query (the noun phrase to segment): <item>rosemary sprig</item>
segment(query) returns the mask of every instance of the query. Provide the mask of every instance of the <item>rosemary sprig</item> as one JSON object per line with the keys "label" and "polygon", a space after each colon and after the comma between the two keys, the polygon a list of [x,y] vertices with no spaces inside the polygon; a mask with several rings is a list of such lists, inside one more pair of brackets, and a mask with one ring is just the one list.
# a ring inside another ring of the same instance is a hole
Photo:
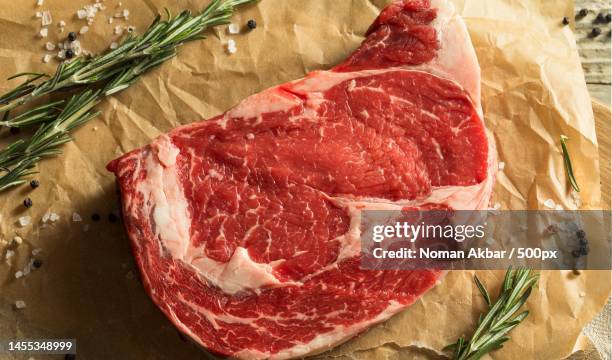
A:
{"label": "rosemary sprig", "polygon": [[560,135],[560,139],[563,155],[565,167],[568,178],[572,187],[576,192],[580,192],[580,189],[578,185],[574,175],[572,163],[569,154],[566,143],[569,138],[564,135]]}
{"label": "rosemary sprig", "polygon": [[516,270],[509,269],[506,274],[499,298],[493,305],[490,295],[480,280],[474,275],[475,283],[490,308],[485,314],[480,315],[477,328],[469,341],[463,335],[454,343],[447,346],[444,350],[453,350],[453,360],[477,360],[489,352],[501,348],[509,338],[507,334],[528,316],[529,312],[524,311],[515,316],[515,314],[526,302],[538,280],[538,274],[533,274],[530,270],[521,268]]}
{"label": "rosemary sprig", "polygon": [[[0,97],[0,113],[4,113],[44,96],[60,90],[77,86],[100,84],[113,78],[118,74],[122,74],[136,63],[143,61],[153,64],[157,62],[162,63],[175,54],[177,47],[187,42],[203,38],[202,31],[210,27],[228,23],[235,7],[255,0],[213,0],[210,5],[197,15],[193,15],[190,11],[186,10],[173,17],[168,13],[168,20],[162,21],[159,14],[143,35],[139,36],[130,35],[115,49],[97,57],[86,58],[82,57],[69,62],[61,63],[52,77],[38,73],[26,73],[18,74],[12,77],[32,76],[13,90]],[[23,125],[18,122],[4,121],[1,125],[15,127]],[[39,83],[35,82],[44,77],[49,78]]]}
{"label": "rosemary sprig", "polygon": [[[0,191],[25,183],[25,177],[32,174],[34,166],[42,159],[60,154],[60,146],[72,140],[70,131],[100,114],[92,110],[103,98],[124,90],[136,82],[142,74],[175,56],[177,47],[187,42],[202,38],[200,32],[209,27],[228,23],[235,7],[256,0],[213,0],[209,6],[200,14],[193,16],[188,10],[172,18],[168,13],[168,20],[162,21],[159,15],[142,36],[129,35],[118,48],[101,56],[87,59],[79,58],[71,62],[62,63],[52,77],[36,85],[33,83],[47,75],[41,74],[24,73],[15,76],[33,76],[0,98],[0,112],[5,112],[0,126],[21,127],[42,124],[30,139],[16,141],[0,151]],[[58,108],[63,102],[59,101],[39,106],[9,120],[9,111],[37,98],[76,85],[83,85],[85,89],[71,97],[62,110]],[[86,89],[99,87],[100,83],[105,85],[100,90]]]}

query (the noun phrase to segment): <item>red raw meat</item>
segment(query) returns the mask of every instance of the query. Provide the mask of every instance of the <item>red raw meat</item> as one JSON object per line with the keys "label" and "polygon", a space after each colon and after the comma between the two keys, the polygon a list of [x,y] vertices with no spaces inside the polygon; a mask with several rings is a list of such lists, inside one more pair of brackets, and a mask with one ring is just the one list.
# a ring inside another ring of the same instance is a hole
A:
{"label": "red raw meat", "polygon": [[373,24],[363,45],[343,63],[330,71],[313,72],[306,77],[251,96],[227,112],[212,119],[177,128],[143,148],[128,153],[107,166],[118,177],[126,226],[145,288],[155,303],[180,330],[213,352],[243,359],[284,359],[325,351],[408,307],[438,281],[442,271],[372,271],[360,269],[360,210],[367,209],[437,208],[482,209],[488,205],[494,180],[495,152],[487,137],[480,106],[480,75],[477,60],[464,23],[445,0],[403,0],[388,6]]}

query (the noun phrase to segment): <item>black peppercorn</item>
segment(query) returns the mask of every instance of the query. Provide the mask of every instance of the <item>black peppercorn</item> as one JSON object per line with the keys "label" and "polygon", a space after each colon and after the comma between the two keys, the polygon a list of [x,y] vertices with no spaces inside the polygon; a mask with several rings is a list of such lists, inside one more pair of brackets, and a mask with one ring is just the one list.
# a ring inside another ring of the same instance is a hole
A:
{"label": "black peppercorn", "polygon": [[68,36],[68,40],[72,42],[76,40],[77,39],[77,35],[76,32],[69,32]]}
{"label": "black peppercorn", "polygon": [[109,222],[114,223],[116,223],[119,219],[119,217],[114,213],[109,213],[108,218]]}
{"label": "black peppercorn", "polygon": [[256,21],[252,19],[249,19],[247,23],[247,27],[251,30],[256,29],[257,25]]}
{"label": "black peppercorn", "polygon": [[590,247],[587,245],[583,246],[581,246],[580,249],[580,254],[583,255],[588,255],[590,251]]}
{"label": "black peppercorn", "polygon": [[562,21],[563,25],[569,25],[570,22],[568,18],[567,17],[563,17]]}
{"label": "black peppercorn", "polygon": [[41,267],[43,263],[42,260],[38,259],[36,259],[32,262],[32,266],[37,269]]}
{"label": "black peppercorn", "polygon": [[14,135],[19,134],[20,132],[20,128],[15,127],[11,127],[10,129],[10,133]]}
{"label": "black peppercorn", "polygon": [[68,59],[70,59],[74,57],[74,51],[71,49],[67,49],[65,52],[65,57]]}
{"label": "black peppercorn", "polygon": [[91,219],[95,222],[101,221],[100,220],[101,218],[99,214],[95,213],[93,215],[92,213]]}
{"label": "black peppercorn", "polygon": [[612,14],[607,14],[605,17],[605,22],[608,23],[612,22]]}
{"label": "black peppercorn", "polygon": [[576,232],[577,237],[581,239],[585,237],[586,235],[585,231],[581,229]]}
{"label": "black peppercorn", "polygon": [[585,238],[581,238],[580,237],[579,242],[581,246],[586,246],[588,244],[588,240]]}
{"label": "black peppercorn", "polygon": [[579,17],[584,17],[588,15],[588,10],[586,9],[581,9],[578,14]]}
{"label": "black peppercorn", "polygon": [[600,30],[602,29],[595,27],[597,28],[593,28],[590,34],[591,37],[596,37],[600,35],[602,31]]}
{"label": "black peppercorn", "polygon": [[582,255],[580,250],[573,250],[572,252],[572,256],[576,258],[578,258]]}
{"label": "black peppercorn", "polygon": [[33,203],[31,199],[30,198],[26,198],[23,202],[23,205],[27,208],[31,208],[33,205]]}
{"label": "black peppercorn", "polygon": [[604,23],[605,21],[605,15],[603,13],[599,13],[596,18],[595,21],[597,23]]}
{"label": "black peppercorn", "polygon": [[32,189],[36,189],[37,188],[40,186],[40,182],[37,180],[33,180],[31,181],[30,182],[30,186]]}

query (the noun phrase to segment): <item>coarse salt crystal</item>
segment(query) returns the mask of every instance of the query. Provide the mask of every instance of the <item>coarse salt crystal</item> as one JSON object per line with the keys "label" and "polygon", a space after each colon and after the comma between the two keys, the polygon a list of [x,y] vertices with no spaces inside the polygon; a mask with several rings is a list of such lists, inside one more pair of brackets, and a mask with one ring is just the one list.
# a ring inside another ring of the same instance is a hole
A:
{"label": "coarse salt crystal", "polygon": [[118,25],[119,26],[115,26],[114,30],[114,34],[119,35],[121,35],[122,34],[124,30],[123,31],[123,27]]}
{"label": "coarse salt crystal", "polygon": [[82,34],[84,34],[88,32],[89,31],[89,27],[88,26],[84,26],[80,29],[79,33]]}
{"label": "coarse salt crystal", "polygon": [[82,9],[80,9],[77,11],[77,15],[78,19],[85,19],[87,16],[87,11]]}
{"label": "coarse salt crystal", "polygon": [[60,216],[59,215],[55,213],[51,213],[49,217],[49,221],[51,222],[55,222],[59,220],[60,218]]}
{"label": "coarse salt crystal", "polygon": [[498,165],[498,170],[504,170],[506,164],[504,163],[506,162],[499,162]]}
{"label": "coarse salt crystal", "polygon": [[21,227],[24,227],[30,224],[31,222],[31,216],[23,216],[19,218],[18,221]]}
{"label": "coarse salt crystal", "polygon": [[47,42],[45,45],[45,48],[50,51],[53,51],[56,47],[56,45],[55,44],[51,42]]}
{"label": "coarse salt crystal", "polygon": [[551,209],[555,208],[555,202],[551,199],[549,199],[544,202],[544,204],[545,206]]}
{"label": "coarse salt crystal", "polygon": [[41,11],[37,11],[36,14],[36,18],[42,18],[43,14]]}
{"label": "coarse salt crystal", "polygon": [[82,220],[82,219],[81,215],[75,212],[72,215],[72,221],[75,222],[81,222]]}
{"label": "coarse salt crystal", "polygon": [[501,209],[501,204],[499,203],[495,203],[493,207],[494,210],[498,210]]}
{"label": "coarse salt crystal", "polygon": [[112,24],[114,20],[112,17],[109,17],[108,20],[108,24]]}
{"label": "coarse salt crystal", "polygon": [[13,250],[7,250],[5,256],[5,260],[8,262],[10,258],[12,258],[15,253]]}
{"label": "coarse salt crystal", "polygon": [[130,13],[131,12],[127,9],[123,9],[122,14],[123,17],[127,19],[129,17]]}
{"label": "coarse salt crystal", "polygon": [[42,222],[45,223],[49,220],[50,216],[50,212],[46,212],[43,216],[42,218]]}
{"label": "coarse salt crystal", "polygon": [[17,245],[21,245],[23,243],[23,239],[19,236],[15,236],[13,239],[13,242]]}
{"label": "coarse salt crystal", "polygon": [[560,211],[564,210],[564,209],[560,204],[556,204],[555,206],[555,210]]}
{"label": "coarse salt crystal", "polygon": [[42,26],[47,26],[52,24],[52,17],[50,11],[44,11],[42,15],[42,17],[41,22]]}
{"label": "coarse salt crystal", "polygon": [[26,304],[25,301],[21,300],[16,300],[18,301],[15,301],[14,305],[16,309],[22,309],[26,308]]}
{"label": "coarse salt crystal", "polygon": [[116,49],[118,47],[118,43],[114,42],[113,41],[110,45],[110,49]]}
{"label": "coarse salt crystal", "polygon": [[39,32],[40,37],[44,38],[48,36],[48,29],[46,28],[42,28]]}
{"label": "coarse salt crystal", "polygon": [[42,59],[43,63],[49,63],[52,57],[51,55],[47,54],[45,54]]}
{"label": "coarse salt crystal", "polygon": [[237,24],[231,23],[228,27],[228,33],[231,34],[238,34],[240,31],[239,26]]}
{"label": "coarse salt crystal", "polygon": [[58,22],[58,26],[61,27],[65,27],[66,25],[65,21],[61,20]]}
{"label": "coarse salt crystal", "polygon": [[44,4],[44,0],[37,0],[37,6],[42,6]]}
{"label": "coarse salt crystal", "polygon": [[255,135],[251,133],[247,133],[246,136],[247,139],[251,140],[255,138]]}
{"label": "coarse salt crystal", "polygon": [[22,277],[23,276],[23,272],[22,271],[18,271],[14,273],[16,274],[14,275],[16,279],[18,279]]}
{"label": "coarse salt crystal", "polygon": [[31,253],[33,255],[31,256],[36,256],[42,252],[42,249],[38,248],[34,248],[36,249],[33,249]]}

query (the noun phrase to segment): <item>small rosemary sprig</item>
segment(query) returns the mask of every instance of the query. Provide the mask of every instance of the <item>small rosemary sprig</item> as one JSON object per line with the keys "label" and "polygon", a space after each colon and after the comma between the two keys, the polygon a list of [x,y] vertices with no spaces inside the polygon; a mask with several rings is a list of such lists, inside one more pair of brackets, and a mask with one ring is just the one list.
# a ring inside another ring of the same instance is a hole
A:
{"label": "small rosemary sprig", "polygon": [[572,163],[569,154],[566,143],[569,139],[566,135],[561,135],[560,138],[566,172],[569,180],[572,187],[576,192],[580,192],[580,189],[574,175]]}
{"label": "small rosemary sprig", "polygon": [[474,280],[479,290],[485,299],[489,308],[486,314],[481,314],[475,332],[469,340],[462,336],[454,343],[447,346],[444,350],[453,350],[453,360],[477,360],[489,352],[501,348],[509,338],[507,334],[529,315],[529,311],[524,311],[515,316],[515,314],[526,302],[538,280],[538,274],[534,274],[530,270],[521,268],[516,270],[509,269],[506,274],[499,298],[493,305],[491,302],[491,298],[487,290],[478,278],[474,275]]}
{"label": "small rosemary sprig", "polygon": [[[187,42],[202,38],[200,32],[209,27],[228,23],[235,7],[256,0],[213,0],[209,6],[200,14],[193,16],[187,10],[172,18],[168,13],[168,20],[162,21],[159,15],[142,36],[129,35],[118,48],[98,57],[86,59],[78,58],[71,62],[62,63],[54,75],[41,83],[35,84],[37,80],[44,78],[45,74],[31,73],[19,74],[15,76],[32,76],[23,83],[0,98],[0,113],[4,112],[0,126],[13,127],[24,127],[38,124],[42,124],[30,139],[16,141],[0,151],[0,191],[25,183],[25,177],[32,174],[34,167],[41,159],[59,154],[61,145],[72,140],[70,135],[71,131],[99,114],[91,109],[104,98],[127,88],[136,82],[142,74],[175,56],[177,47]],[[63,109],[59,108],[64,102],[58,101],[36,107],[13,118],[9,118],[10,110],[38,98],[77,85],[85,86],[84,90],[72,96]]]}

